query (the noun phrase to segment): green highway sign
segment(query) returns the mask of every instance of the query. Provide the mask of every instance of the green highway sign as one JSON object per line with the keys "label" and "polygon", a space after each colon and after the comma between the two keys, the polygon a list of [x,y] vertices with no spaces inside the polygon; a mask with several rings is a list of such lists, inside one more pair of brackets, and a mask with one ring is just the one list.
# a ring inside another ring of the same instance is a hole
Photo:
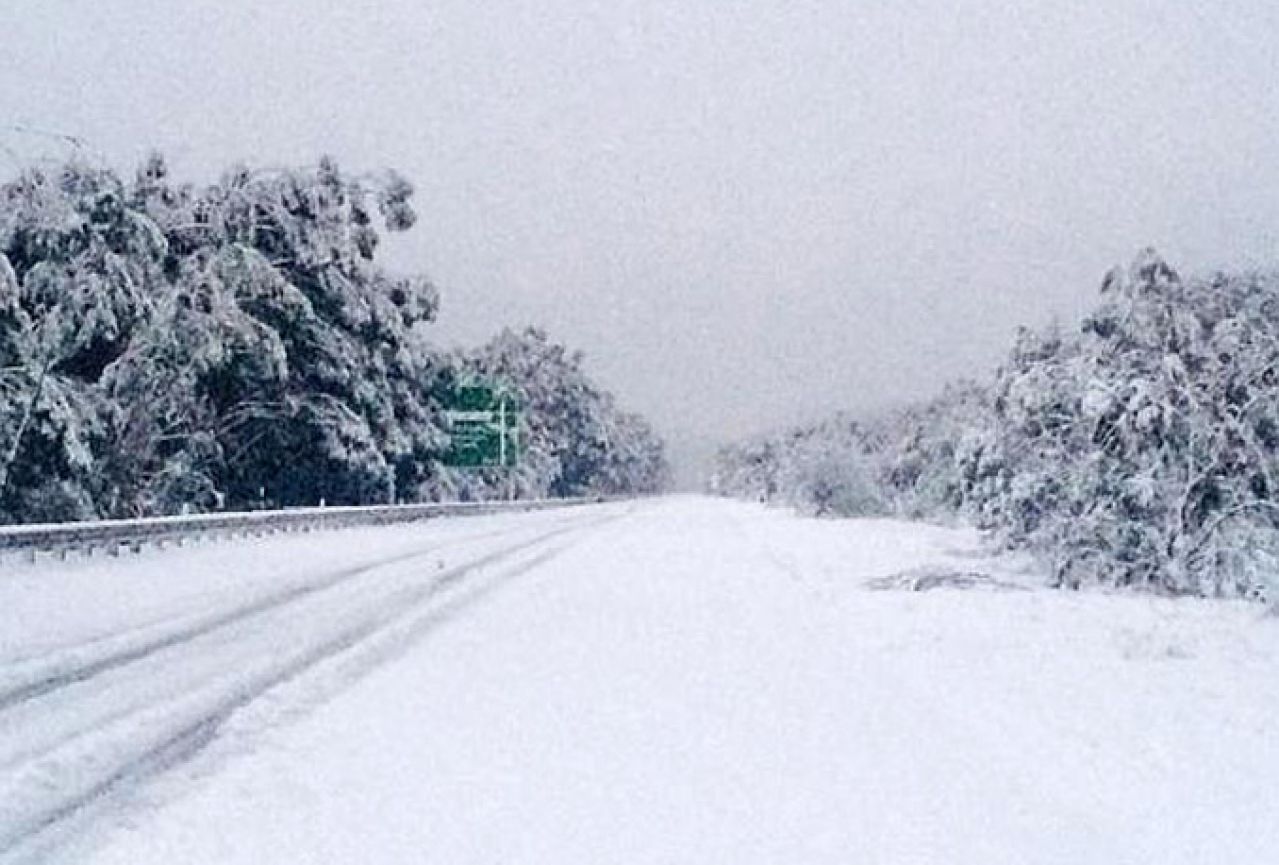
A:
{"label": "green highway sign", "polygon": [[446,403],[445,416],[450,445],[444,456],[445,465],[471,468],[517,465],[519,460],[519,415],[517,403],[508,390],[488,384],[467,384],[456,388]]}

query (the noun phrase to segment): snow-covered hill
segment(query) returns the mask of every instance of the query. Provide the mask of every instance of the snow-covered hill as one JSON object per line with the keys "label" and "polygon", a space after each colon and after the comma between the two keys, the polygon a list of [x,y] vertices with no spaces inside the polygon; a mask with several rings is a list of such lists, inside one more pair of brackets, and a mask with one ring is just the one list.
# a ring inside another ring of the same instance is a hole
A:
{"label": "snow-covered hill", "polygon": [[216,545],[112,562],[19,568],[0,579],[0,860],[123,863],[1019,863],[1271,863],[1279,859],[1279,624],[1248,604],[1040,590],[1034,574],[982,554],[972,533],[880,520],[818,522],[735,502],[686,497],[523,515]]}

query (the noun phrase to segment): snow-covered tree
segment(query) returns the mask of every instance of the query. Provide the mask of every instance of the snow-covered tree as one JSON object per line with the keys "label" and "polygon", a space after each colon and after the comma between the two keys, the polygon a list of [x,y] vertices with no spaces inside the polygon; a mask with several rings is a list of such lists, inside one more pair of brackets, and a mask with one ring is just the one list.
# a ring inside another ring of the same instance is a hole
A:
{"label": "snow-covered tree", "polygon": [[878,483],[872,436],[868,428],[843,416],[837,416],[825,421],[719,450],[709,485],[713,492],[768,502],[779,502],[818,516],[848,516],[884,513],[889,506]]}
{"label": "snow-covered tree", "polygon": [[430,377],[431,355],[411,334],[416,326],[433,318],[439,299],[426,279],[392,277],[374,262],[379,240],[373,217],[379,211],[387,230],[401,230],[413,225],[409,184],[393,175],[370,188],[368,180],[345,177],[330,159],[312,171],[263,172],[234,168],[218,183],[197,193],[157,194],[157,169],[146,172],[152,186],[143,192],[175,245],[187,251],[176,290],[199,299],[187,325],[202,321],[214,329],[194,343],[205,346],[208,365],[200,380],[215,416],[223,420],[219,430],[224,458],[222,485],[232,501],[281,504],[382,502],[397,499],[397,466],[438,446],[440,433],[430,406],[431,396],[417,384]]}
{"label": "snow-covered tree", "polygon": [[32,169],[0,188],[0,284],[5,362],[2,383],[5,410],[0,418],[0,510],[8,519],[62,519],[89,516],[96,512],[89,489],[94,450],[100,438],[98,395],[93,388],[105,369],[125,351],[137,326],[150,315],[152,295],[165,251],[164,238],[147,216],[130,206],[125,186],[110,172],[74,159],[55,173]]}
{"label": "snow-covered tree", "polygon": [[[1279,275],[1238,274],[1186,280],[1150,251],[1104,278],[1099,305],[1072,334],[1056,324],[1039,331],[1023,329],[991,387],[968,383],[951,386],[934,400],[876,419],[857,436],[842,436],[833,421],[723,450],[713,484],[721,492],[827,511],[812,475],[830,482],[852,472],[872,477],[884,508],[912,517],[971,519],[1009,546],[1032,550],[1047,563],[1057,585],[1108,584],[1177,593],[1279,596]],[[814,453],[822,455],[815,471],[806,471]]]}
{"label": "snow-covered tree", "polygon": [[1275,379],[1279,342],[1279,280],[1249,275],[1186,281],[1153,253],[1145,253],[1128,269],[1112,271],[1102,285],[1102,304],[1085,319],[1078,336],[1037,339],[1028,334],[1003,371],[996,387],[998,456],[1005,483],[986,501],[985,519],[1015,543],[1026,543],[1053,561],[1056,580],[1069,586],[1093,581],[1179,592],[1244,594],[1262,589],[1262,574],[1273,564],[1278,516],[1274,503],[1279,397]]}
{"label": "snow-covered tree", "polygon": [[365,503],[498,495],[508,488],[506,472],[461,472],[440,465],[447,442],[441,412],[444,398],[464,374],[489,373],[509,378],[526,400],[527,453],[515,477],[523,495],[639,492],[656,489],[665,479],[661,443],[643,420],[622,410],[582,372],[581,358],[536,331],[504,335],[479,352],[458,358],[434,350],[423,336],[438,307],[438,294],[428,279],[391,275],[377,261],[382,231],[403,231],[415,224],[411,185],[394,173],[353,177],[326,158],[310,169],[262,171],[237,166],[208,187],[174,183],[162,156],[148,157],[131,182],[77,158],[56,171],[29,170],[0,188],[0,521],[146,515],[190,510],[328,503]]}
{"label": "snow-covered tree", "polygon": [[[667,481],[667,468],[661,441],[639,416],[619,410],[613,395],[599,388],[583,370],[583,356],[551,340],[542,329],[530,328],[518,332],[507,329],[464,359],[461,367],[473,375],[508,386],[517,394],[521,409],[521,462],[511,475],[518,494],[528,496],[564,496],[658,492]],[[506,469],[477,473],[487,486],[500,488]]]}
{"label": "snow-covered tree", "polygon": [[991,466],[987,457],[994,439],[991,421],[990,396],[987,387],[972,381],[959,381],[946,386],[938,397],[881,418],[876,424],[872,448],[885,499],[892,503],[894,511],[905,516],[937,519],[970,512],[991,484]]}

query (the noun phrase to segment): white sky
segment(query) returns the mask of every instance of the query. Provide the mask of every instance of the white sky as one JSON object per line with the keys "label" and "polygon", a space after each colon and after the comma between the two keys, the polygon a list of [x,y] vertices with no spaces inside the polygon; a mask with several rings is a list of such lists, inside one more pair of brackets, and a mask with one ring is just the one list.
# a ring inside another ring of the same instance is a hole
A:
{"label": "white sky", "polygon": [[[310,0],[0,0],[0,127],[18,124],[76,134],[121,168],[155,146],[167,153],[180,175],[203,180],[237,159],[257,164],[308,163],[329,152],[352,170],[395,167],[416,183],[420,225],[390,249],[397,268],[426,271],[443,289],[440,342],[478,342],[506,324],[538,323],[588,355],[590,369],[683,448],[845,408],[871,407],[928,394],[954,374],[981,374],[999,360],[1017,324],[1073,317],[1090,303],[1103,271],[1152,243],[1184,270],[1274,264],[1279,227],[1279,5],[1263,0],[993,2],[989,0],[615,0],[387,0],[323,4]],[[0,129],[0,143],[29,154],[34,136]],[[14,159],[0,149],[0,173],[12,173]]]}

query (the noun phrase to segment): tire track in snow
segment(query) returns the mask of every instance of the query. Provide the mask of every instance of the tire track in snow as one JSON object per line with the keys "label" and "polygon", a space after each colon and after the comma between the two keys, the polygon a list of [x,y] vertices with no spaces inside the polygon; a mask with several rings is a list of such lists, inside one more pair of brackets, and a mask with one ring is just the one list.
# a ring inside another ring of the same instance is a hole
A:
{"label": "tire track in snow", "polygon": [[[133,642],[128,639],[129,632],[96,640],[83,646],[64,649],[20,664],[25,671],[14,677],[20,682],[0,688],[0,712],[62,688],[82,682],[97,675],[152,656],[164,650],[342,584],[382,568],[437,554],[446,549],[508,533],[510,530],[496,530],[464,538],[450,544],[425,547],[325,574],[317,581],[294,586],[218,612],[210,616],[197,618],[176,629],[161,631],[162,625],[145,629],[162,632]],[[125,642],[127,647],[103,652],[87,662],[76,663],[75,655],[91,651],[94,644]]]}
{"label": "tire track in snow", "polygon": [[[391,585],[362,588],[360,599],[322,596],[297,599],[295,605],[244,620],[239,632],[227,625],[227,632],[201,635],[104,676],[104,681],[86,680],[78,687],[50,693],[43,700],[36,698],[0,713],[0,785],[6,775],[73,741],[89,737],[187,693],[228,681],[229,666],[250,674],[258,667],[279,662],[282,652],[274,637],[285,632],[297,634],[290,645],[303,647],[325,636],[325,629],[345,628],[353,621],[377,620],[426,589],[441,592],[470,573],[577,528],[571,525],[546,531],[471,559],[442,572],[431,572],[424,583],[420,576],[393,577]],[[302,609],[311,600],[329,605],[316,610]],[[16,745],[19,736],[28,739],[26,746]],[[7,731],[13,734],[7,743],[2,736]],[[284,648],[283,657],[295,655]]]}
{"label": "tire track in snow", "polygon": [[[280,663],[263,665],[245,677],[216,682],[192,693],[179,693],[112,720],[106,726],[70,737],[28,760],[9,782],[0,781],[0,860],[10,855],[38,857],[42,838],[73,817],[83,814],[110,794],[133,787],[193,757],[210,744],[230,717],[272,690],[300,678],[329,659],[363,647],[397,625],[408,622],[411,631],[399,641],[407,643],[453,617],[511,579],[535,569],[562,552],[562,548],[551,549],[499,573],[489,584],[433,607],[430,603],[444,590],[485,569],[517,559],[523,553],[570,532],[585,532],[611,516],[579,525],[564,526],[480,557],[435,576],[430,582],[404,587],[387,595],[375,611]],[[366,669],[378,665],[387,653],[383,650]],[[95,762],[94,752],[115,751]],[[78,746],[89,748],[86,756]]]}

